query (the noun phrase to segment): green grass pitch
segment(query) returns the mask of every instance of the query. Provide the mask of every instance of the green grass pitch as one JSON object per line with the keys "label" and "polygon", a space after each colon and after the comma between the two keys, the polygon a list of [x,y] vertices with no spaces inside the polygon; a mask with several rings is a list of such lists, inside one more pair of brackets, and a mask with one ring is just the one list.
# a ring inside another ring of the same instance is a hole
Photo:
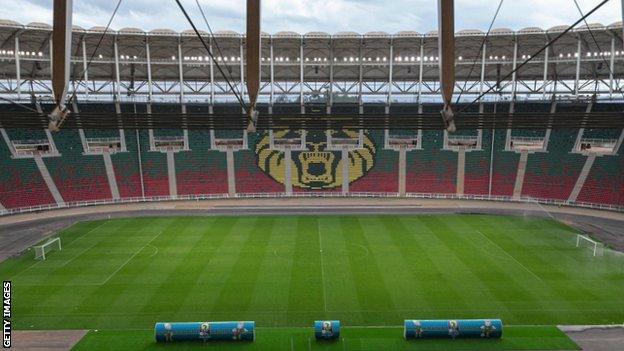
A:
{"label": "green grass pitch", "polygon": [[[590,249],[575,248],[576,232],[565,225],[543,218],[478,215],[337,215],[333,216],[150,217],[81,222],[61,232],[63,251],[51,253],[46,261],[35,261],[31,252],[0,263],[0,277],[13,281],[13,323],[15,329],[96,329],[105,331],[142,330],[152,344],[153,323],[158,321],[254,320],[259,328],[257,341],[281,328],[298,328],[311,335],[310,327],[314,319],[340,319],[344,325],[354,327],[380,326],[397,327],[407,318],[501,318],[506,325],[608,324],[624,322],[624,258],[617,256],[592,257]],[[400,329],[387,328],[388,332],[402,342]],[[98,336],[91,332],[79,346]],[[347,348],[357,349],[355,335]],[[513,343],[513,331],[505,340]],[[541,345],[545,349],[557,346]]]}

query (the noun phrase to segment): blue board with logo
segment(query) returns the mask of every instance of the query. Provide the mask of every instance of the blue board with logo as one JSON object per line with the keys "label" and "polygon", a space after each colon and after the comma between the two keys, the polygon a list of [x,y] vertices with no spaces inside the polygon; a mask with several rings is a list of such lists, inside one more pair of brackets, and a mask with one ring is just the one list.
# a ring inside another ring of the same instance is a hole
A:
{"label": "blue board with logo", "polygon": [[157,342],[192,341],[209,341],[213,340],[230,341],[251,341],[255,340],[255,321],[227,321],[225,322],[159,322],[155,324],[155,337]]}
{"label": "blue board with logo", "polygon": [[502,321],[499,319],[466,319],[462,320],[404,320],[404,335],[405,339],[413,339],[437,337],[440,338],[446,337],[450,338],[463,337],[498,338],[502,338]]}
{"label": "blue board with logo", "polygon": [[340,321],[336,320],[318,320],[314,322],[314,332],[316,340],[325,340],[338,339],[340,335]]}

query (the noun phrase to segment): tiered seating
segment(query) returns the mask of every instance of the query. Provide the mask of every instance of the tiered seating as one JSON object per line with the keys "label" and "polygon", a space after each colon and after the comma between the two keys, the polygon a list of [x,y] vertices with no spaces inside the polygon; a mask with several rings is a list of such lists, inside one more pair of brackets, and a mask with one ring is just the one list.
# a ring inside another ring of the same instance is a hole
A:
{"label": "tiered seating", "polygon": [[50,204],[54,204],[55,202],[37,167],[32,159],[11,159],[11,154],[9,149],[4,141],[0,141],[0,182],[0,203],[6,208],[16,208]]}
{"label": "tiered seating", "polygon": [[457,166],[457,152],[442,150],[443,146],[443,131],[423,131],[423,139],[422,144],[423,150],[408,151],[406,159],[406,192],[411,193],[456,193]]}
{"label": "tiered seating", "polygon": [[[604,156],[596,158],[582,189],[577,198],[577,202],[599,203],[624,206],[624,163],[621,156]],[[620,153],[624,152],[622,147]]]}
{"label": "tiered seating", "polygon": [[464,194],[477,195],[487,195],[489,191],[490,164],[491,139],[492,135],[491,130],[484,130],[482,134],[482,150],[474,150],[466,153],[465,158],[465,167]]}
{"label": "tiered seating", "polygon": [[77,130],[62,130],[53,135],[55,143],[62,157],[52,157],[44,158],[45,163],[54,182],[65,202],[105,199],[112,198],[106,174],[105,166],[102,156],[98,155],[83,155],[82,144]]}
{"label": "tiered seating", "polygon": [[398,152],[391,150],[384,150],[383,132],[377,131],[369,133],[369,136],[375,145],[376,152],[373,167],[363,177],[352,182],[349,187],[349,192],[388,192],[393,193],[398,192],[399,157]]}
{"label": "tiered seating", "polygon": [[169,196],[169,189],[167,163],[166,153],[149,151],[149,135],[147,130],[143,130],[139,132],[140,137],[141,155],[145,195],[146,196]]}
{"label": "tiered seating", "polygon": [[578,130],[553,130],[551,134],[547,153],[541,153],[529,154],[522,192],[522,196],[527,196],[535,198],[542,198],[566,200],[569,196],[583,167],[586,157],[578,154],[571,154],[576,138]]}
{"label": "tiered seating", "polygon": [[514,152],[504,151],[506,139],[506,135],[505,130],[496,130],[494,137],[494,147],[492,179],[492,195],[497,196],[512,196],[515,183],[520,155]]}
{"label": "tiered seating", "polygon": [[257,140],[264,135],[260,133],[255,133],[249,135],[249,140],[250,150],[242,150],[234,153],[235,161],[236,193],[276,193],[285,191],[284,185],[273,179],[258,167],[258,158],[253,148]]}
{"label": "tiered seating", "polygon": [[127,152],[116,153],[111,155],[116,180],[119,192],[120,198],[136,197],[140,197],[142,194],[139,164],[138,159],[137,134],[136,130],[125,130],[125,135]]}
{"label": "tiered seating", "polygon": [[226,154],[218,151],[209,150],[210,144],[210,138],[209,131],[198,131],[190,130],[189,135],[190,147],[191,151],[183,151],[175,154],[177,190],[179,195],[198,194],[221,194],[228,193]]}
{"label": "tiered seating", "polygon": [[[568,199],[591,150],[586,148],[583,154],[573,150],[579,130],[552,130],[546,152],[535,149],[529,152],[522,193],[523,197],[564,200]],[[61,156],[42,158],[64,200],[70,202],[112,198],[102,155],[84,155],[78,132],[74,130],[64,130],[52,135]],[[149,151],[148,130],[140,131],[139,147],[135,130],[125,130],[127,152],[117,152],[111,156],[121,198],[141,196],[141,177],[139,165],[139,149],[142,163],[145,197],[170,195],[166,153]],[[489,194],[490,165],[492,170],[491,195],[512,196],[518,168],[520,152],[505,151],[506,134],[504,128],[495,131],[493,156],[492,153],[492,130],[483,130],[482,151],[466,151],[464,194]],[[190,151],[179,151],[174,154],[178,195],[223,194],[228,192],[226,153],[210,149],[210,131],[193,131],[189,132]],[[437,193],[456,194],[458,151],[443,150],[443,131],[423,131],[420,150],[407,151],[406,164],[406,192],[411,193]],[[13,159],[4,140],[0,141],[0,202],[4,207],[13,208],[56,203],[32,158]],[[597,156],[576,201],[624,206],[624,148],[616,156],[604,152]],[[375,163],[365,176],[351,182],[349,192],[398,192],[399,153],[393,150],[384,150],[383,131],[373,131],[368,134],[375,144]],[[275,193],[285,191],[283,183],[272,178],[258,167],[254,146],[259,134],[252,134],[249,141],[249,150],[238,150],[234,152],[236,187],[237,193]],[[27,130],[7,129],[10,140],[47,140],[44,130]],[[618,140],[621,130],[585,129],[584,139]],[[93,111],[114,113],[114,104],[81,104],[81,112]],[[546,130],[512,130],[512,137],[544,138]],[[120,135],[117,130],[85,130],[86,138],[113,137]],[[310,189],[293,186],[294,192],[341,192],[341,185],[339,181],[327,189]],[[550,110],[549,104],[533,105],[518,104],[516,111]],[[243,131],[216,131],[217,138],[242,138]],[[155,105],[154,112],[178,112],[179,104]],[[558,111],[584,111],[587,106],[559,104]],[[595,110],[621,111],[621,104],[597,104]],[[154,130],[156,136],[182,136],[182,130]],[[352,113],[358,107],[353,104],[335,105],[336,112]],[[277,112],[299,112],[299,104],[276,106]],[[365,112],[382,112],[383,105],[365,105]],[[394,112],[410,112],[417,106],[393,106]],[[203,106],[189,106],[191,113],[205,112]],[[425,112],[438,112],[439,105],[425,106]],[[133,112],[134,105],[121,105],[122,111]],[[334,151],[336,165],[341,156],[340,151]],[[506,111],[508,106],[500,104],[497,111]],[[292,156],[298,162],[299,151],[293,151]],[[138,112],[143,112],[146,105],[137,105]],[[222,106],[224,110],[235,111],[234,107]],[[394,131],[394,135],[401,135],[401,131]],[[293,176],[298,177],[294,167]],[[466,135],[462,130],[457,135]]]}

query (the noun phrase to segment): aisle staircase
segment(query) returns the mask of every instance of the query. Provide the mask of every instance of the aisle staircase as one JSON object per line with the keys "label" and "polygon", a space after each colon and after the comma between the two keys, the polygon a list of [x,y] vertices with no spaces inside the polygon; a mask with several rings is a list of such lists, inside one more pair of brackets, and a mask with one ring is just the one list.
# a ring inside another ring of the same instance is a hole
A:
{"label": "aisle staircase", "polygon": [[36,155],[34,158],[36,164],[40,172],[42,177],[54,199],[59,206],[65,205],[65,203],[49,172],[47,168],[40,155]]}

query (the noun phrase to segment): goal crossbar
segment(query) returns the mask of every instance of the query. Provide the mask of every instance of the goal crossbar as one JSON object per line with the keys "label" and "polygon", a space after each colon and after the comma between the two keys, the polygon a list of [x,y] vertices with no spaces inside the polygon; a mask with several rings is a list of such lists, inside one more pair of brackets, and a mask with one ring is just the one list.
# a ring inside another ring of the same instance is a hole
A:
{"label": "goal crossbar", "polygon": [[577,247],[579,247],[582,241],[584,241],[588,242],[593,245],[593,256],[596,256],[599,243],[596,241],[586,236],[581,234],[577,234],[576,248]]}
{"label": "goal crossbar", "polygon": [[46,258],[46,253],[55,248],[60,251],[62,250],[60,238],[54,238],[49,240],[42,244],[33,246],[33,247],[35,254],[35,259],[45,260]]}

